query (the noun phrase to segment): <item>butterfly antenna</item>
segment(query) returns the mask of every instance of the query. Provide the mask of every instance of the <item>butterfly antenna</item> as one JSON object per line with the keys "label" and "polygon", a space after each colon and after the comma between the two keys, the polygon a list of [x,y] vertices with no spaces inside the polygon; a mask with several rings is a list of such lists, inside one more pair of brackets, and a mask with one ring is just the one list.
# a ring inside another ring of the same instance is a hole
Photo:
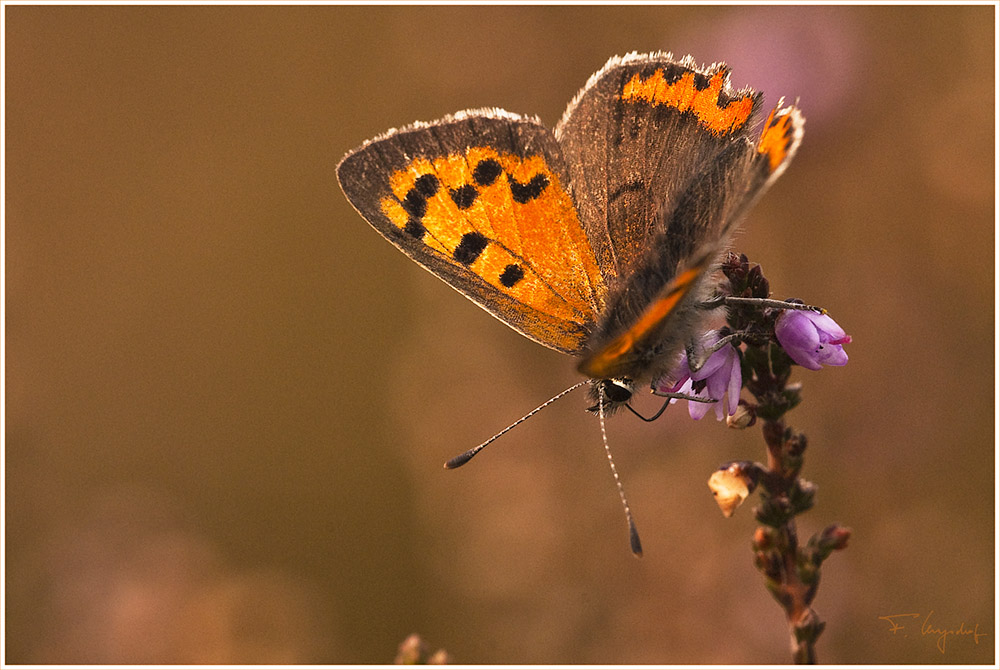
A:
{"label": "butterfly antenna", "polygon": [[613,460],[605,428],[604,395],[602,386],[598,384],[598,408],[602,439],[608,460],[613,476],[624,510],[629,530],[629,537],[631,550],[635,556],[642,557],[642,548],[636,525],[620,478]]}
{"label": "butterfly antenna", "polygon": [[457,468],[465,464],[484,448],[549,405],[553,403],[569,393],[588,383],[589,380],[584,380],[566,389],[543,403],[525,415],[484,442],[473,448],[447,461],[444,466],[447,470]]}

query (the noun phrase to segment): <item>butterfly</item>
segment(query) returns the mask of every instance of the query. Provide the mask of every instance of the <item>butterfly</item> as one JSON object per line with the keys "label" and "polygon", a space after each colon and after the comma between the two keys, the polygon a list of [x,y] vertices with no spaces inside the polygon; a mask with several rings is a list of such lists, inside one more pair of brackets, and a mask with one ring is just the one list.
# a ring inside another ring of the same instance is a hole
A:
{"label": "butterfly", "polygon": [[[336,167],[341,189],[363,218],[398,249],[509,326],[538,343],[578,358],[577,368],[589,384],[601,417],[630,402],[635,389],[669,374],[688,345],[703,331],[707,311],[700,306],[713,290],[713,271],[734,229],[753,202],[784,171],[801,142],[804,120],[798,108],[777,103],[757,133],[762,94],[748,87],[734,92],[724,63],[700,68],[690,56],[678,60],[666,53],[630,54],[611,58],[574,97],[553,131],[538,119],[495,109],[474,109],[388,131],[348,153]],[[454,467],[467,461],[479,448],[449,462]]]}

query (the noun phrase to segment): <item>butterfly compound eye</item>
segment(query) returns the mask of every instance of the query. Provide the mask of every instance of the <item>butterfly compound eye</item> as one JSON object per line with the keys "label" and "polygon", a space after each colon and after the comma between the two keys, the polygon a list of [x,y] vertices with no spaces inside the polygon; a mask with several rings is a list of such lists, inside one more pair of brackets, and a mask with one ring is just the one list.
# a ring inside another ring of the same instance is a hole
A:
{"label": "butterfly compound eye", "polygon": [[633,391],[633,387],[631,381],[626,379],[609,379],[602,380],[601,384],[603,392],[606,398],[613,403],[625,403],[632,399]]}

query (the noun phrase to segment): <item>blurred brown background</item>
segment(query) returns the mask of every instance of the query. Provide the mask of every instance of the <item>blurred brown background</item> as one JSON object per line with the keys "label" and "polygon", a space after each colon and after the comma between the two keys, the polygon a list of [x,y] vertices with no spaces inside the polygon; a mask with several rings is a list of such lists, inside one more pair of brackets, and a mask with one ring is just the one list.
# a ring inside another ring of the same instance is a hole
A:
{"label": "blurred brown background", "polygon": [[[807,120],[805,142],[790,169],[752,212],[736,246],[763,265],[777,297],[795,296],[826,306],[854,338],[848,367],[796,372],[806,400],[788,419],[811,438],[804,475],[819,486],[817,506],[799,521],[803,540],[834,520],[854,528],[850,548],[827,561],[815,608],[829,624],[817,649],[822,662],[986,663],[995,656],[994,577],[994,7],[44,7],[6,6],[6,619],[8,663],[389,662],[403,637],[415,630],[465,663],[784,663],[789,659],[785,620],[751,563],[752,503],[724,520],[704,483],[722,461],[764,458],[759,430],[733,432],[710,418],[695,424],[679,407],[649,426],[622,414],[609,421],[609,436],[642,533],[646,556],[633,559],[596,424],[578,393],[548,409],[457,472],[440,465],[578,379],[573,361],[520,337],[395,251],[354,212],[337,187],[334,168],[344,152],[388,128],[472,107],[498,106],[555,124],[573,95],[612,54],[663,49],[733,66],[733,82],[799,100]],[[942,654],[913,618],[895,635],[880,615],[928,613],[938,628],[978,627],[984,638],[950,637]]]}

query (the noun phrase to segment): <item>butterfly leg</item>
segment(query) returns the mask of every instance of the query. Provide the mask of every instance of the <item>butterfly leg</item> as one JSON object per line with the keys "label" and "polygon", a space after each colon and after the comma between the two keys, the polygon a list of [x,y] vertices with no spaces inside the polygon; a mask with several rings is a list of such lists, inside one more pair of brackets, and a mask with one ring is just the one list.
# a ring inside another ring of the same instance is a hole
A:
{"label": "butterfly leg", "polygon": [[707,362],[711,355],[723,348],[727,345],[740,340],[743,335],[741,332],[736,332],[721,338],[709,348],[701,350],[696,356],[697,346],[695,342],[691,341],[685,349],[688,366],[691,373],[699,371]]}
{"label": "butterfly leg", "polygon": [[771,308],[785,310],[814,311],[823,314],[827,313],[825,309],[817,306],[807,305],[800,302],[783,301],[766,298],[761,298],[730,296],[719,296],[699,303],[699,307],[705,309],[713,309],[723,306],[752,306],[762,308]]}

